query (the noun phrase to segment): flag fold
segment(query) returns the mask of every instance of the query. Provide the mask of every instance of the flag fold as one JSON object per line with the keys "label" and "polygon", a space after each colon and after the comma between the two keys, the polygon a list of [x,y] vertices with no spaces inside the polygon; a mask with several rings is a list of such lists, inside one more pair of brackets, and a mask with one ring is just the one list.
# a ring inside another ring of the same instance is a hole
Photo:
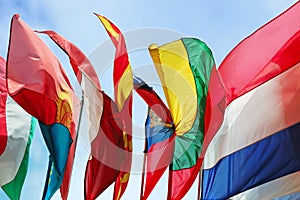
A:
{"label": "flag fold", "polygon": [[160,78],[174,123],[176,136],[174,153],[169,173],[169,182],[168,199],[182,199],[193,183],[200,169],[202,160],[199,160],[204,136],[204,118],[209,81],[211,72],[215,65],[214,59],[211,51],[205,43],[195,38],[183,38],[181,39],[161,46],[153,45],[149,46],[149,50],[157,72]]}
{"label": "flag fold", "polygon": [[174,140],[175,136],[174,131],[174,126],[169,109],[167,107],[164,103],[152,88],[145,83],[141,78],[135,76],[134,81],[134,89],[143,99],[147,103],[148,107],[148,114],[145,125],[145,132],[146,142],[145,151],[146,157],[145,162],[145,171],[142,173],[146,175],[146,177],[142,176],[143,179],[145,179],[145,183],[142,187],[142,198],[147,199],[153,189],[171,162],[172,160],[174,149]]}
{"label": "flag fold", "polygon": [[115,101],[118,107],[119,113],[123,123],[123,139],[125,151],[125,158],[122,163],[121,172],[115,183],[114,194],[113,199],[118,200],[120,199],[125,191],[129,181],[130,173],[132,158],[132,99],[133,81],[133,77],[132,70],[130,64],[126,46],[125,39],[121,31],[109,20],[105,17],[95,13],[95,15],[99,18],[111,39],[116,49],[114,64],[113,75],[114,91]]}
{"label": "flag fold", "polygon": [[31,142],[35,131],[36,119],[32,117],[26,112],[18,105],[17,105],[13,99],[8,96],[6,85],[6,63],[4,59],[0,56],[0,99],[1,97],[0,106],[0,139],[1,137],[0,148],[2,149],[2,153],[0,155],[0,169],[1,173],[0,180],[0,185],[9,198],[13,200],[19,200],[21,195],[22,188],[26,177],[28,166],[29,154]]}
{"label": "flag fold", "polygon": [[[296,192],[300,190],[298,185],[299,179],[298,172],[300,168],[300,147],[294,143],[299,140],[299,124],[300,120],[298,103],[300,99],[298,79],[299,75],[300,49],[300,23],[299,19],[300,3],[298,2],[280,15],[266,24],[242,41],[229,53],[221,64],[219,70],[226,92],[226,105],[222,124],[208,146],[203,165],[202,199],[226,199],[236,195],[236,199],[270,199]],[[288,187],[283,184],[282,180],[288,183]],[[275,192],[270,193],[270,188]]]}
{"label": "flag fold", "polygon": [[70,179],[70,174],[64,172],[71,172],[73,163],[75,146],[74,142],[76,138],[76,129],[80,104],[78,99],[74,93],[71,85],[60,63],[51,51],[45,44],[33,31],[27,24],[20,19],[19,15],[14,15],[12,19],[11,26],[9,46],[7,60],[7,83],[9,95],[30,114],[37,118],[45,141],[50,154],[48,173],[43,196],[43,199],[49,199],[62,184],[68,187]]}
{"label": "flag fold", "polygon": [[117,106],[101,89],[99,80],[94,68],[89,60],[81,51],[78,47],[54,31],[39,31],[39,33],[46,33],[68,56],[74,72],[77,77],[78,81],[81,85],[84,101],[83,107],[87,114],[88,128],[85,132],[88,132],[91,145],[90,159],[88,161],[85,174],[85,199],[95,199],[108,187],[117,179],[121,169],[121,164],[124,158],[124,153],[123,134],[122,129],[123,125],[119,113]]}

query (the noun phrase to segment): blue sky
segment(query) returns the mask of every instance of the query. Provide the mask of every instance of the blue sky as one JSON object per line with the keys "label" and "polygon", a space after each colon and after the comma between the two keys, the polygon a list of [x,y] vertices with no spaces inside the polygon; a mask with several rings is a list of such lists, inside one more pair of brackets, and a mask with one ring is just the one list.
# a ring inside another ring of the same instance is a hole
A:
{"label": "blue sky", "polygon": [[[204,41],[211,48],[218,66],[231,49],[247,36],[276,16],[293,4],[296,0],[280,0],[276,1],[268,0],[263,1],[259,0],[244,1],[234,0],[222,1],[218,0],[163,1],[156,0],[148,1],[141,1],[93,0],[85,1],[75,0],[71,1],[53,0],[49,1],[27,0],[1,0],[0,5],[0,56],[6,58],[7,47],[9,38],[10,21],[13,14],[19,13],[21,17],[32,29],[41,30],[50,29],[59,33],[77,45],[85,54],[89,55],[94,64],[100,78],[103,89],[110,95],[112,86],[111,75],[111,65],[113,61],[114,51],[106,33],[99,21],[92,13],[96,12],[109,18],[125,33],[131,62],[134,72],[153,84],[161,96],[164,96],[155,77],[146,77],[145,71],[150,70],[151,75],[155,76],[155,72],[151,68],[151,61],[146,48],[152,43],[162,44],[176,39],[180,36],[196,37]],[[32,145],[29,172],[24,187],[21,199],[32,200],[41,199],[48,159],[48,153],[39,131],[37,131]],[[79,141],[70,191],[69,199],[83,199],[83,179],[88,150],[84,142],[84,135]],[[136,154],[140,156],[144,145],[142,141],[143,127],[147,108],[135,94],[134,121],[134,134],[137,139],[134,145]],[[132,200],[139,199],[139,185],[141,177],[139,173],[134,173],[123,198]],[[41,36],[43,40],[47,43],[60,59],[74,84],[77,89],[74,77],[65,55],[53,45],[47,37]],[[165,174],[149,199],[165,199],[167,190],[167,174]],[[196,184],[185,198],[187,199],[196,199]],[[97,199],[110,199],[112,192],[111,188]],[[134,164],[138,170],[141,166],[137,157]],[[52,199],[60,199],[58,191]],[[4,194],[0,191],[0,199],[6,199]]]}

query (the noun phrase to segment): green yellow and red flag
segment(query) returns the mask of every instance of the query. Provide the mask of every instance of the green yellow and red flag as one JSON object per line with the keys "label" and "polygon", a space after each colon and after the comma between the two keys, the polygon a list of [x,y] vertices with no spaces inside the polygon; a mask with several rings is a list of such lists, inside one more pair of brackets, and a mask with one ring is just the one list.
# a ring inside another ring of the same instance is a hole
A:
{"label": "green yellow and red flag", "polygon": [[168,199],[177,200],[182,199],[193,183],[198,174],[203,159],[200,158],[204,136],[204,117],[209,83],[212,70],[215,69],[215,62],[211,51],[205,43],[195,38],[183,38],[176,41],[163,45],[159,47],[153,44],[149,48],[150,53],[161,81],[166,99],[171,113],[175,128],[176,137],[175,138],[175,146],[173,158],[169,168],[169,182]]}

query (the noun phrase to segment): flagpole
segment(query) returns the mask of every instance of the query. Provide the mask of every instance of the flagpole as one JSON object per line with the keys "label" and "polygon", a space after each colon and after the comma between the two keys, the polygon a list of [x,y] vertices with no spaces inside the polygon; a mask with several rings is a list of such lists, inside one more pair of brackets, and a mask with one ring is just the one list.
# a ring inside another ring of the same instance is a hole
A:
{"label": "flagpole", "polygon": [[169,169],[168,182],[168,187],[167,200],[170,200],[171,199],[172,187],[172,180],[173,182],[172,178],[172,174],[171,169],[172,165],[173,164],[169,165]]}
{"label": "flagpole", "polygon": [[143,161],[142,176],[141,184],[140,195],[140,200],[144,199],[143,198],[144,188],[145,169],[146,155],[147,152],[146,151],[146,143],[147,139],[145,137],[144,149],[145,149],[143,153]]}
{"label": "flagpole", "polygon": [[[81,121],[83,109],[84,99],[84,95],[82,90],[82,97],[80,105],[81,105],[80,110],[78,122],[76,133],[74,148],[74,152],[73,161],[72,169],[71,171],[69,185],[71,182],[73,171],[73,169],[75,158],[77,146],[77,144],[79,132]],[[68,199],[69,191],[68,192],[66,198],[67,199]]]}
{"label": "flagpole", "polygon": [[[84,101],[84,93],[83,95],[82,93],[82,97],[80,105],[81,105],[79,116],[77,128],[76,139],[75,143],[76,142],[74,151],[76,152],[77,143],[79,132],[81,121],[83,109]],[[75,154],[74,152],[74,156],[75,158]],[[83,91],[81,92],[83,93]]]}
{"label": "flagpole", "polygon": [[[197,200],[200,200],[201,186],[200,182],[201,180],[201,176],[200,178],[201,174],[200,176],[201,172],[199,172],[198,175],[198,188],[197,192],[198,192],[197,196]],[[201,170],[200,169],[200,171],[201,171]]]}
{"label": "flagpole", "polygon": [[202,195],[201,196],[202,189],[201,191],[202,183],[201,185],[202,181],[201,182],[202,178],[203,165],[202,165],[200,170],[198,174],[199,174],[198,178],[199,177],[198,187],[198,191],[197,200],[200,200]]}
{"label": "flagpole", "polygon": [[[144,145],[143,160],[142,176],[141,186],[140,195],[140,200],[142,200],[143,199],[144,187],[145,171],[146,155],[148,152],[148,148],[147,150],[148,143],[146,131],[146,123],[145,126],[145,140]],[[148,105],[147,117],[149,116],[150,108]]]}

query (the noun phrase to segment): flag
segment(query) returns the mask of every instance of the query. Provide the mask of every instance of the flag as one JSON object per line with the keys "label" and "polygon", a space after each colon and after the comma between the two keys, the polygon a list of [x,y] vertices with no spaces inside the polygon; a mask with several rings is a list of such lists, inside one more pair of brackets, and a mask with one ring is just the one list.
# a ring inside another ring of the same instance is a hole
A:
{"label": "flag", "polygon": [[110,21],[106,17],[96,14],[96,15],[100,20],[105,28],[113,43],[116,49],[114,64],[113,76],[114,86],[114,90],[115,100],[118,106],[119,110],[123,109],[124,105],[129,98],[131,98],[133,86],[133,79],[132,70],[130,65],[128,56],[124,37],[121,31]]}
{"label": "flag", "polygon": [[30,114],[37,118],[45,141],[50,154],[49,164],[44,192],[43,199],[50,199],[55,192],[61,185],[62,181],[67,181],[67,186],[69,183],[69,177],[64,177],[66,171],[71,171],[73,163],[75,146],[73,142],[76,138],[76,125],[78,117],[79,107],[79,101],[75,95],[66,74],[58,60],[51,51],[31,29],[28,25],[19,18],[19,14],[12,17],[7,64],[7,83],[9,95]]}
{"label": "flag", "polygon": [[192,38],[183,38],[181,39],[159,47],[156,45],[150,45],[149,50],[162,84],[164,91],[174,123],[176,136],[175,139],[175,148],[173,157],[169,172],[169,182],[168,199],[182,199],[193,183],[200,169],[201,161],[199,160],[204,136],[204,116],[209,82],[210,78],[211,70],[216,66],[211,51],[207,45],[198,39]]}
{"label": "flag", "polygon": [[5,126],[7,130],[8,138],[7,146],[4,152],[0,157],[1,180],[1,187],[11,200],[19,200],[28,169],[30,147],[33,136],[35,131],[36,123],[36,119],[32,117],[27,113],[9,97],[7,97],[6,108],[6,119],[7,125]]}
{"label": "flag", "polygon": [[[299,1],[286,11],[256,31],[241,42],[229,53],[221,64],[219,70],[226,92],[226,106],[223,123],[210,143],[206,152],[203,169],[202,199],[225,199],[245,191],[250,190],[238,197],[245,199],[268,199],[296,192],[295,189],[299,191],[299,177],[298,172],[300,168],[299,160],[300,156],[300,147],[297,143],[299,139],[299,125],[300,119],[298,102],[300,97],[300,85],[298,79],[300,71],[299,65],[300,57],[300,22],[299,18],[300,6]],[[279,184],[284,179],[285,184]]]}
{"label": "flag", "polygon": [[107,188],[117,179],[120,173],[121,165],[123,160],[125,156],[123,140],[123,132],[121,128],[121,121],[118,116],[118,109],[116,104],[103,92],[103,105],[104,107],[100,123],[100,128],[98,134],[92,143],[91,153],[91,157],[88,162],[86,169],[85,176],[85,200],[94,200]]}
{"label": "flag", "polygon": [[91,155],[88,161],[85,174],[85,199],[87,200],[96,198],[108,187],[116,180],[120,172],[121,164],[124,158],[124,148],[122,140],[123,137],[122,126],[117,106],[103,91],[101,91],[99,79],[91,63],[78,47],[69,41],[53,31],[40,31],[40,33],[46,33],[68,56],[74,72],[82,88],[84,103],[84,109],[86,110],[88,119],[88,131],[91,144]]}
{"label": "flag", "polygon": [[273,199],[276,200],[286,200],[299,199],[300,197],[300,192],[296,192],[296,193],[291,194],[277,198]]}
{"label": "flag", "polygon": [[5,60],[0,56],[0,94],[1,98],[0,107],[0,136],[1,140],[0,145],[1,150],[0,159],[0,169],[1,173],[0,178],[0,185],[9,198],[13,200],[19,200],[27,172],[28,166],[29,155],[30,147],[31,142],[35,131],[36,119],[32,117],[27,113],[10,98],[7,93],[6,84],[6,71]]}
{"label": "flag", "polygon": [[133,78],[132,72],[128,56],[124,37],[120,30],[111,22],[103,16],[96,14],[102,23],[111,39],[116,49],[113,74],[114,90],[115,101],[118,107],[123,124],[122,131],[123,129],[123,137],[125,152],[126,150],[125,158],[122,163],[121,172],[115,183],[114,195],[114,199],[120,199],[123,194],[124,193],[128,183],[130,175],[131,164],[132,158],[132,100]]}
{"label": "flag", "polygon": [[[6,62],[1,56],[0,59],[0,81],[0,92],[1,90],[0,97],[1,102],[0,107],[0,111],[1,113],[5,113],[6,107],[7,94],[6,81],[6,77],[5,79],[6,72],[5,68]],[[0,135],[0,139],[1,137],[0,144],[0,156],[2,155],[6,147],[8,138],[7,132],[5,126],[6,128],[5,114],[2,115],[1,116],[0,114],[1,118],[0,124],[3,129],[3,131],[1,128]]]}
{"label": "flag", "polygon": [[[81,85],[82,89],[83,102],[86,102],[82,105],[83,109],[87,111],[88,115],[88,128],[87,132],[89,133],[90,140],[93,141],[97,134],[100,126],[100,121],[102,113],[103,107],[103,99],[102,94],[99,89],[101,89],[99,80],[97,74],[89,60],[78,47],[60,35],[53,31],[35,31],[41,33],[46,34],[66,53],[69,57],[70,62],[78,81]],[[69,188],[69,184],[63,184],[61,188],[62,199],[67,199]],[[71,170],[65,173],[70,175],[67,177],[71,177]],[[75,145],[77,142],[75,140]]]}
{"label": "flag", "polygon": [[156,114],[157,116],[166,122],[166,123],[171,124],[173,123],[171,116],[171,114],[168,108],[161,99],[158,95],[153,89],[152,87],[151,87],[140,78],[136,76],[135,75],[133,80],[134,86],[135,91],[139,94],[139,95],[147,104]]}
{"label": "flag", "polygon": [[[145,164],[146,168],[143,174],[146,173],[145,185],[146,186],[142,185],[142,198],[147,199],[153,189],[171,162],[173,156],[174,148],[174,127],[170,112],[164,103],[152,88],[147,85],[141,78],[135,77],[134,80],[134,88],[136,92],[140,95],[147,104],[149,108],[148,110],[148,114],[145,125],[146,142],[145,151],[146,155]],[[142,183],[144,183],[144,175],[143,178]]]}
{"label": "flag", "polygon": [[[68,40],[57,33],[53,31],[49,30],[45,31],[37,31],[35,32],[46,34],[66,53],[69,57],[70,63],[76,76],[79,83],[82,83],[82,78],[86,78],[90,79],[90,80],[98,90],[101,90],[100,83],[96,72],[93,66],[89,60],[79,48]],[[93,94],[88,94],[90,95],[85,95],[88,97]],[[83,77],[82,72],[85,76]]]}

